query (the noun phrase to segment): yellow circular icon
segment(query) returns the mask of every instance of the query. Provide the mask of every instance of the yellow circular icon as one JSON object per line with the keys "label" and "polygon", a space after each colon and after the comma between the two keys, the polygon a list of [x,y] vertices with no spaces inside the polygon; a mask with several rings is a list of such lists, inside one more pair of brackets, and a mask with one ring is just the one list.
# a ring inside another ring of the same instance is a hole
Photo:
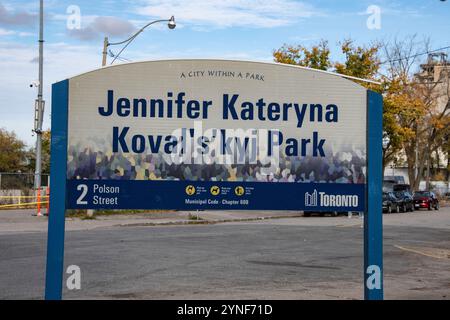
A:
{"label": "yellow circular icon", "polygon": [[245,190],[244,189],[242,186],[237,186],[235,189],[235,193],[237,196],[241,196],[244,195]]}
{"label": "yellow circular icon", "polygon": [[187,195],[191,195],[195,194],[196,190],[196,188],[192,185],[188,185],[185,190]]}
{"label": "yellow circular icon", "polygon": [[216,186],[212,186],[210,190],[211,194],[215,196],[217,196],[220,192],[220,187]]}

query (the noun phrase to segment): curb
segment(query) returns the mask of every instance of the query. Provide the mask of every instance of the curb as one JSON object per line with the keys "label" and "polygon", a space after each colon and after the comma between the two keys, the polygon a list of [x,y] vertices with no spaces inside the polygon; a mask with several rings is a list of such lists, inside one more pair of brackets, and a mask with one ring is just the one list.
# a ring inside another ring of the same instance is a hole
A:
{"label": "curb", "polygon": [[123,227],[150,226],[163,226],[186,225],[207,225],[223,223],[236,222],[245,222],[265,220],[273,219],[294,218],[303,217],[303,213],[298,215],[280,216],[257,217],[255,218],[230,219],[210,220],[196,220],[192,221],[188,220],[184,220],[168,222],[154,223],[150,222],[142,223],[120,224],[115,226]]}

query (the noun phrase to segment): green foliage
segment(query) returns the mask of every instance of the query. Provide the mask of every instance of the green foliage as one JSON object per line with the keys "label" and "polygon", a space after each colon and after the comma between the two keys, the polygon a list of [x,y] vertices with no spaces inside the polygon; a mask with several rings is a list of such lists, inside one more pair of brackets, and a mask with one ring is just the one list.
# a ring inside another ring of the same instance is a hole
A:
{"label": "green foliage", "polygon": [[378,53],[380,48],[380,44],[374,44],[367,47],[363,46],[355,46],[352,40],[347,39],[341,45],[342,52],[345,56],[345,60],[343,63],[337,62],[334,64],[335,70],[338,73],[364,79],[373,79],[377,76],[380,64]]}
{"label": "green foliage", "polygon": [[51,137],[51,130],[47,130],[42,133],[42,173],[47,174],[51,173],[50,172],[50,157]]}
{"label": "green foliage", "polygon": [[[326,41],[322,41],[310,49],[300,46],[285,45],[281,48],[273,52],[274,60],[277,62],[304,66],[328,71],[333,66],[333,71],[348,76],[379,81],[381,85],[370,83],[364,81],[352,80],[367,88],[384,96],[383,117],[383,123],[385,135],[389,136],[390,142],[387,148],[383,153],[383,164],[385,165],[396,158],[407,142],[413,140],[416,134],[417,123],[423,119],[426,112],[425,100],[419,96],[419,86],[410,79],[393,70],[388,70],[388,76],[380,76],[380,63],[379,52],[381,48],[387,48],[378,43],[371,44],[367,46],[356,46],[352,40],[348,39],[341,42],[341,51],[344,57],[344,61],[331,62],[329,58],[330,52]],[[442,120],[438,125],[442,125]]]}
{"label": "green foliage", "polygon": [[8,132],[5,128],[0,128],[0,172],[14,172],[26,170],[27,153],[24,142],[19,139],[14,132]]}
{"label": "green foliage", "polygon": [[[42,146],[41,151],[42,169],[41,167],[42,174],[50,174],[50,157],[51,135],[51,130],[47,130],[42,132]],[[30,172],[34,172],[35,168],[36,159],[34,158],[36,157],[35,152],[35,148],[33,147],[28,150],[28,154],[29,162],[27,166],[27,171]]]}
{"label": "green foliage", "polygon": [[319,44],[312,46],[310,50],[307,47],[299,45],[297,46],[285,45],[279,49],[273,52],[274,61],[281,63],[296,65],[306,67],[323,70],[328,70],[332,65],[329,57],[330,51],[328,46],[328,42],[322,40]]}

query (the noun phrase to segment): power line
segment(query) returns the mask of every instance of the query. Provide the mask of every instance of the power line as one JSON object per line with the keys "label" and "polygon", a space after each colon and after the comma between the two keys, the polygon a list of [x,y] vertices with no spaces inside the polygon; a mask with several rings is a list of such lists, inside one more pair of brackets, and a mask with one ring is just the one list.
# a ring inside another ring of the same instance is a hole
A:
{"label": "power line", "polygon": [[380,65],[381,65],[392,62],[397,62],[399,61],[408,59],[417,57],[419,56],[428,54],[443,50],[450,49],[450,46],[445,46],[447,47],[444,47],[432,50],[426,52],[420,53],[413,55],[405,57],[403,57],[395,59],[387,60],[380,63]]}
{"label": "power line", "polygon": [[111,57],[124,62],[130,62],[132,61],[126,58],[120,57],[119,57],[110,50],[109,49],[109,53],[110,57]]}

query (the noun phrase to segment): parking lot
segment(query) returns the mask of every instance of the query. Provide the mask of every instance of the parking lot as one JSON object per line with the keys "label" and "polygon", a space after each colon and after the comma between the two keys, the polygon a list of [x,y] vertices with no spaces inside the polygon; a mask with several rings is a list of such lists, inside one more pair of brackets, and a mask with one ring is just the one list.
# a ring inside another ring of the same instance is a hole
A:
{"label": "parking lot", "polygon": [[[281,216],[277,219],[248,221],[248,211],[241,221],[187,225],[157,225],[159,220],[170,221],[165,215],[149,224],[150,217],[119,216],[87,221],[71,219],[66,222],[65,266],[76,265],[81,268],[81,290],[64,290],[64,298],[69,299],[307,299],[361,299],[363,295],[362,277],[363,261],[363,238],[362,219],[357,217],[302,217],[293,212],[251,213],[255,216]],[[386,299],[450,299],[450,207],[444,207],[437,211],[423,211],[384,215],[384,282]],[[28,212],[17,212],[17,217],[10,211],[0,218],[0,299],[42,299],[44,290],[46,242],[46,218],[31,217]],[[240,216],[240,212],[199,212],[199,218],[206,222],[220,216],[235,220]]]}

